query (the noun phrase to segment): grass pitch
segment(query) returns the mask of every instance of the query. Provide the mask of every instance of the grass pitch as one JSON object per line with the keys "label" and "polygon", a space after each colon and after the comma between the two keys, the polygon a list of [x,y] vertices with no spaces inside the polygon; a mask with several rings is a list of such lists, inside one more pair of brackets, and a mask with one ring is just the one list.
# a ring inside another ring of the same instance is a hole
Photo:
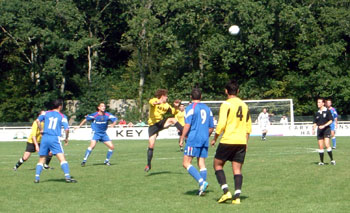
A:
{"label": "grass pitch", "polygon": [[[178,150],[177,140],[157,140],[155,149],[152,168],[148,174],[143,171],[146,161],[146,155],[147,141],[113,141],[116,148],[111,160],[111,167],[103,165],[107,150],[103,144],[98,144],[88,160],[86,167],[80,167],[81,161],[90,141],[70,141],[69,145],[64,147],[71,171],[71,175],[78,180],[78,184],[66,184],[57,159],[53,158],[51,165],[54,169],[42,171],[40,184],[33,184],[38,157],[36,153],[16,171],[11,170],[15,164],[22,155],[25,148],[25,142],[6,142],[0,143],[0,198],[1,202],[0,212],[180,212],[227,212],[231,211],[252,212],[348,212],[350,208],[349,171],[350,162],[348,137],[337,137],[338,148],[333,152],[337,165],[333,166],[329,164],[329,156],[325,153],[325,166],[318,166],[319,157],[316,151],[317,147],[316,137],[269,137],[266,142],[261,142],[259,137],[251,137],[243,171],[243,183],[241,205],[219,204],[215,201],[223,194],[216,180],[212,164],[215,148],[210,148],[207,162],[209,187],[205,196],[201,197],[196,196],[198,185],[182,166],[183,153]],[[225,167],[226,178],[231,191],[234,192],[233,175],[228,163]]]}

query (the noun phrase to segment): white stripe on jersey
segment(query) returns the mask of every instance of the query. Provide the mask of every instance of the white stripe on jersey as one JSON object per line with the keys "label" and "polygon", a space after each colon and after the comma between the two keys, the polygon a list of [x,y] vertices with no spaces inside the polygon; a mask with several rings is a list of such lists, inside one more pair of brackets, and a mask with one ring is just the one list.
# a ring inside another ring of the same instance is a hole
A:
{"label": "white stripe on jersey", "polygon": [[185,118],[187,118],[189,116],[194,114],[194,110],[192,109],[191,109],[185,114]]}

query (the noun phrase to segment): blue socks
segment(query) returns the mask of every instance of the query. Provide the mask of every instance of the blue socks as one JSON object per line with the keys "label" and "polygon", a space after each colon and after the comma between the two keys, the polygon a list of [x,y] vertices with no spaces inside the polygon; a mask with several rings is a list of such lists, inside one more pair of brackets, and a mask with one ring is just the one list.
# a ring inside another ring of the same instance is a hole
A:
{"label": "blue socks", "polygon": [[[61,164],[61,167],[65,175],[66,180],[67,179],[70,179],[71,177],[69,173],[69,167],[67,161],[63,161]],[[36,171],[35,180],[40,180],[40,175],[43,169],[43,165],[42,163],[38,163],[36,167]]]}
{"label": "blue socks", "polygon": [[89,147],[88,147],[85,153],[85,155],[83,161],[84,162],[86,162],[88,158],[92,151],[93,150]]}
{"label": "blue socks", "polygon": [[205,167],[204,169],[200,169],[200,174],[204,181],[206,181],[207,177],[207,170]]}
{"label": "blue socks", "polygon": [[107,153],[106,159],[105,162],[109,162],[111,157],[113,153],[113,150],[109,149]]}
{"label": "blue socks", "polygon": [[43,164],[42,163],[38,163],[36,167],[35,180],[40,180],[40,175],[43,169]]}
{"label": "blue socks", "polygon": [[336,137],[333,137],[332,140],[333,147],[336,147]]}
{"label": "blue socks", "polygon": [[67,161],[63,161],[62,163],[61,161],[61,168],[63,171],[66,179],[70,179],[71,177],[69,173],[70,173],[69,168]]}
{"label": "blue socks", "polygon": [[[201,175],[197,170],[196,168],[191,165],[187,168],[188,173],[200,184],[204,181],[205,181],[204,179]],[[206,175],[206,172],[205,173]]]}

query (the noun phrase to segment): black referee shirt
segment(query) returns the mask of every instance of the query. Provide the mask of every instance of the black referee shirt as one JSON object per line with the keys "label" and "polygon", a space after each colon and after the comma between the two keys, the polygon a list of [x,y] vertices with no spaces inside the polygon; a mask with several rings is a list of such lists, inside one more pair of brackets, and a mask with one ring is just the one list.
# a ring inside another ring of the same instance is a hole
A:
{"label": "black referee shirt", "polygon": [[329,120],[332,120],[333,122],[333,117],[331,113],[328,109],[324,107],[322,110],[318,110],[316,114],[315,115],[313,123],[316,123],[317,125],[318,126],[326,124]]}

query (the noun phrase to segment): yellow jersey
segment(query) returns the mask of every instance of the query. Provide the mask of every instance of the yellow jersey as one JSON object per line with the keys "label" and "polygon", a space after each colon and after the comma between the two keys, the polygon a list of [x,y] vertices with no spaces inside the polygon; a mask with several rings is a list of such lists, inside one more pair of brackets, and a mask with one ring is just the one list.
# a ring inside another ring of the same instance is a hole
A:
{"label": "yellow jersey", "polygon": [[185,111],[181,111],[179,109],[175,115],[176,120],[183,126],[185,125]]}
{"label": "yellow jersey", "polygon": [[240,144],[242,145],[247,144],[247,140],[246,135],[251,133],[252,125],[248,107],[242,100],[237,97],[229,99],[222,103],[220,107],[219,118],[218,124],[216,128],[216,132],[219,136],[223,132],[224,132],[222,137],[219,143],[228,144]]}
{"label": "yellow jersey", "polygon": [[[32,140],[33,136],[36,136],[37,143],[40,143],[42,136],[42,134],[41,134],[36,121],[34,121],[32,125],[31,132],[29,136],[27,141],[29,142],[27,143],[34,143],[33,138]],[[41,122],[41,129],[45,128],[44,127],[44,122]]]}
{"label": "yellow jersey", "polygon": [[148,123],[149,125],[153,125],[158,122],[162,120],[165,113],[166,114],[170,109],[170,113],[175,114],[175,108],[173,108],[170,104],[166,103],[158,104],[153,104],[160,101],[159,100],[158,98],[153,98],[149,100],[149,105],[150,107],[149,112],[149,116]]}

